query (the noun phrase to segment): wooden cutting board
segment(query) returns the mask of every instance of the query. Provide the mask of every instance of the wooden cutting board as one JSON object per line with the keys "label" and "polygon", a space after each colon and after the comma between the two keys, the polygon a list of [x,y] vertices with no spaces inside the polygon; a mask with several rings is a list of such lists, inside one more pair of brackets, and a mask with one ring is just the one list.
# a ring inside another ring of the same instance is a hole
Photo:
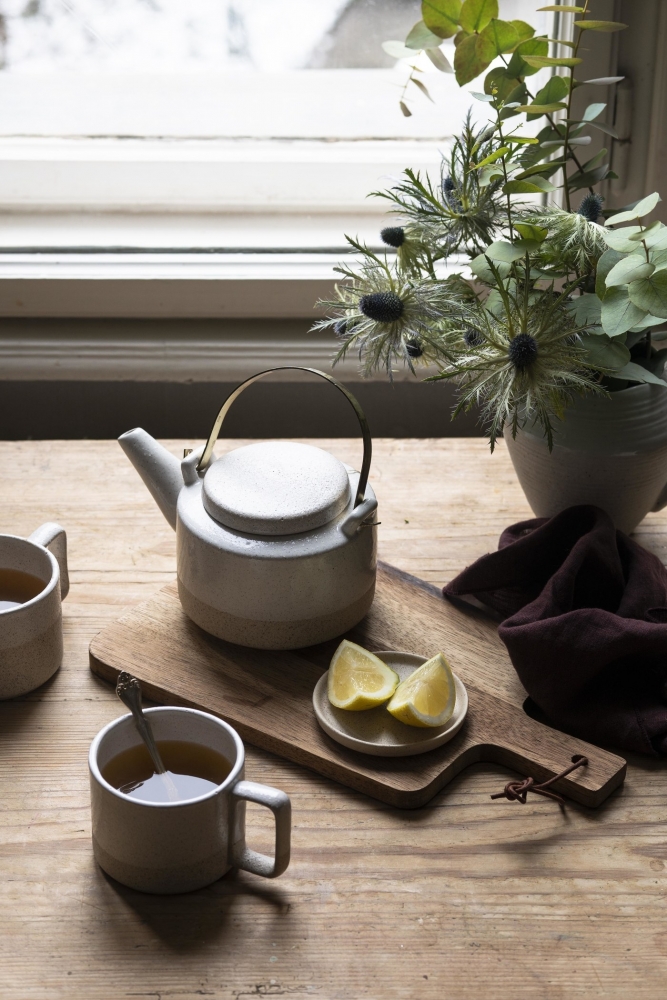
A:
{"label": "wooden cutting board", "polygon": [[469,712],[462,730],[450,743],[421,755],[402,758],[381,758],[358,754],[335,743],[319,727],[312,708],[312,693],[339,640],[297,651],[265,651],[236,646],[211,637],[191,622],[181,609],[175,584],[171,584],[100,632],[90,644],[90,669],[112,683],[122,669],[139,678],[145,696],[161,703],[193,707],[212,712],[230,723],[247,742],[278,754],[396,807],[420,807],[467,765],[481,761],[493,761],[541,782],[567,767],[576,753],[586,755],[590,763],[554,785],[554,789],[587,806],[597,806],[625,779],[626,763],[622,758],[553,729],[527,716],[521,706],[525,696],[493,624],[482,616],[446,602],[437,588],[381,563],[374,604],[368,616],[347,637],[372,650],[401,649],[429,656],[442,649],[469,691]]}

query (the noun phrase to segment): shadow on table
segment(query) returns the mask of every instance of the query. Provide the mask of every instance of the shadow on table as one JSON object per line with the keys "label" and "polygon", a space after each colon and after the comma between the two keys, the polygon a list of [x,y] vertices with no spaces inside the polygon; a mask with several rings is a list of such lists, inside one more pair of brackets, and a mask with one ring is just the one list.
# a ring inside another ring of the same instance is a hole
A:
{"label": "shadow on table", "polygon": [[16,738],[20,735],[22,730],[34,722],[35,717],[49,713],[52,709],[44,697],[57,680],[59,672],[57,672],[41,686],[26,694],[15,698],[0,702],[0,746],[5,745],[14,747]]}
{"label": "shadow on table", "polygon": [[[171,895],[155,895],[143,893],[125,887],[100,870],[99,874],[118,901],[131,910],[141,923],[149,928],[169,950],[185,954],[220,943],[231,933],[243,910],[243,921],[251,922],[253,918],[246,904],[255,902],[270,908],[276,920],[285,918],[290,910],[288,895],[280,886],[257,881],[243,873],[232,871],[210,886],[194,892]],[[127,929],[125,924],[112,921],[110,927],[116,927],[124,937]]]}

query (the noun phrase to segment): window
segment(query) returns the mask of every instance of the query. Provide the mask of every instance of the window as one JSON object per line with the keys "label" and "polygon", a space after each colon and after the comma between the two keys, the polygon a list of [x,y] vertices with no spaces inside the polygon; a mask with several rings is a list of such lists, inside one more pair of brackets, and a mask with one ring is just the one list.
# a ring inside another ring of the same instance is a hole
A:
{"label": "window", "polygon": [[[434,105],[415,93],[410,119],[399,114],[398,99],[407,71],[382,51],[381,40],[402,37],[420,15],[420,0],[151,0],[0,0],[2,63],[0,74],[0,313],[6,317],[226,319],[236,324],[229,336],[237,358],[244,340],[236,322],[279,318],[275,335],[289,345],[271,357],[323,358],[330,350],[293,337],[294,320],[306,331],[316,299],[330,295],[345,231],[376,244],[385,206],[367,193],[386,185],[408,165],[437,172],[440,152],[473,100],[426,61],[424,69]],[[54,371],[78,371],[72,359],[78,340],[58,327],[45,339],[42,326],[34,336],[34,348]],[[87,328],[79,354],[87,371],[110,356],[119,373],[118,327]],[[26,332],[13,328],[5,363],[36,378]],[[502,0],[504,17],[525,17],[526,0]],[[134,336],[125,353],[139,352],[144,367],[151,347]],[[453,59],[451,41],[443,49]]]}

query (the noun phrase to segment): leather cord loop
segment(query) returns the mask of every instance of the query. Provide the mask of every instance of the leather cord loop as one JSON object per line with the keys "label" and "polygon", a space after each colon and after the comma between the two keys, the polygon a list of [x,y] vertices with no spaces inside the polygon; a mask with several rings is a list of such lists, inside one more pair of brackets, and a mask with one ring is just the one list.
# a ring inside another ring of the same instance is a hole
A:
{"label": "leather cord loop", "polygon": [[589,763],[588,758],[579,755],[573,759],[573,763],[557,775],[539,784],[530,776],[520,781],[516,780],[508,782],[502,792],[491,794],[490,799],[505,798],[510,801],[517,801],[522,804],[526,804],[528,792],[533,792],[556,801],[561,805],[565,805],[563,797],[549,790],[549,786],[568,775],[578,768],[585,766]]}

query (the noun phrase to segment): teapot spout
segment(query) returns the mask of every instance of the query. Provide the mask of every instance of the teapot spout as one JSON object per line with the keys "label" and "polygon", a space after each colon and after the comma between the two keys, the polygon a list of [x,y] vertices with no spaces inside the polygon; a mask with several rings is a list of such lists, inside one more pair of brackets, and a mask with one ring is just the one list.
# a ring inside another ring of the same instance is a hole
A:
{"label": "teapot spout", "polygon": [[173,529],[176,529],[177,509],[177,499],[183,484],[180,462],[142,428],[135,428],[119,436],[119,443],[141,477],[165,517]]}

